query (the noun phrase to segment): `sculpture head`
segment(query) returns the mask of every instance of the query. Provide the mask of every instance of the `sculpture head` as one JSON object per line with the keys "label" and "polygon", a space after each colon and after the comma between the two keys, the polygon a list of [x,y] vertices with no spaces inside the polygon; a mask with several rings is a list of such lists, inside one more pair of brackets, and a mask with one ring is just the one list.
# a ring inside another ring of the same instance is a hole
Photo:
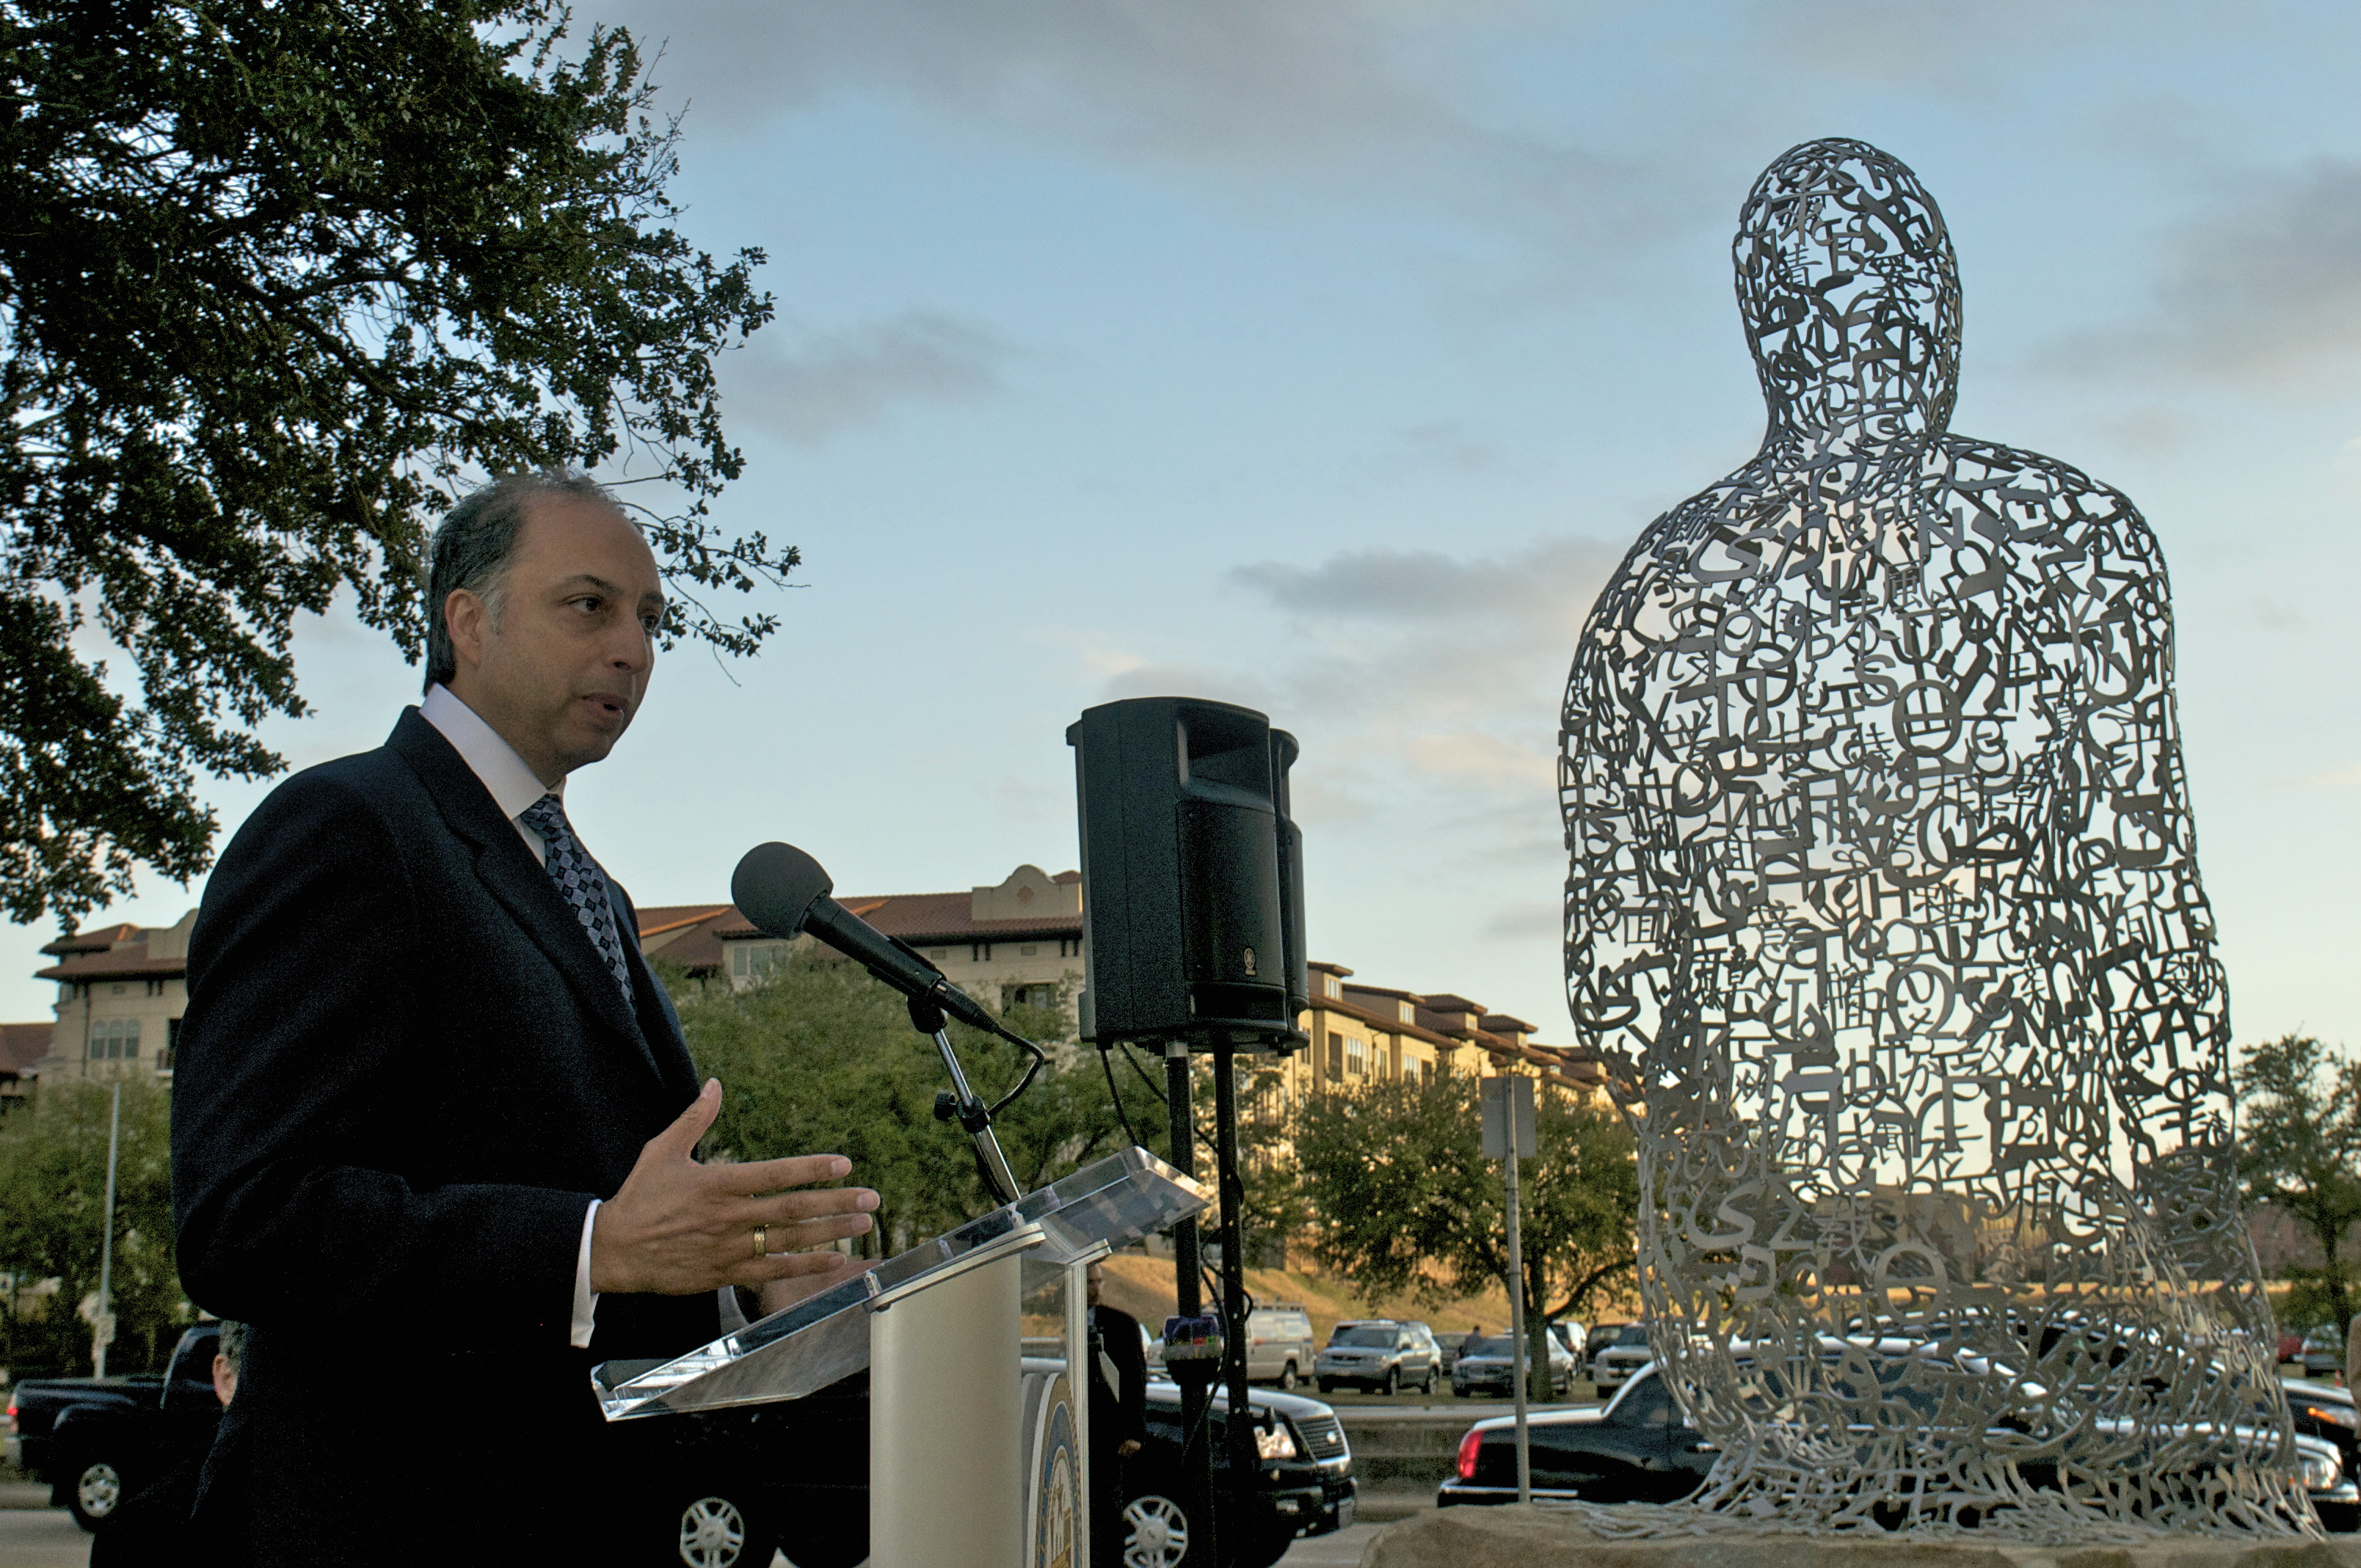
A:
{"label": "sculpture head", "polygon": [[1797,146],[1774,161],[1758,180],[1742,210],[1734,251],[1738,292],[1770,412],[1767,444],[1820,454],[1916,445],[1946,430],[1955,396],[1961,313],[1956,261],[1939,210],[1909,168],[1863,142],[1831,137]]}

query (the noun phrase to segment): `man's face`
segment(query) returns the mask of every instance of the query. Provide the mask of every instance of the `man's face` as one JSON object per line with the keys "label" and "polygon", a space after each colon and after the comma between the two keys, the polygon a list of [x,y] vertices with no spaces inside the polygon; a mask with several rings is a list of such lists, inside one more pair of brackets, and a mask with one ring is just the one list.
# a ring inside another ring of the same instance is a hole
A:
{"label": "man's face", "polygon": [[1094,1264],[1086,1268],[1086,1301],[1088,1305],[1094,1306],[1102,1304],[1104,1273],[1101,1266]]}
{"label": "man's face", "polygon": [[490,597],[457,589],[445,606],[457,665],[451,690],[495,729],[544,783],[552,785],[574,769],[605,758],[637,712],[652,669],[654,633],[665,606],[653,555],[640,536],[619,513],[596,500],[566,495],[529,502],[503,581]]}

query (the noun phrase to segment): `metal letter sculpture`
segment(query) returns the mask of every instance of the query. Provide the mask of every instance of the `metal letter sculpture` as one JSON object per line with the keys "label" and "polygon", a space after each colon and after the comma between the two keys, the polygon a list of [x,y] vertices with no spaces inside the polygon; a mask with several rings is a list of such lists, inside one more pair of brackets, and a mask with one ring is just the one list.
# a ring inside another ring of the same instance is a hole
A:
{"label": "metal letter sculpture", "polygon": [[1642,1285],[1655,1355],[1719,1462],[1682,1528],[1965,1527],[2048,1540],[2183,1528],[2312,1532],[2230,1165],[2226,1000],[2196,861],[2177,730],[2168,583],[2154,537],[2128,499],[2057,460],[1949,433],[1961,322],[1955,260],[1939,213],[1909,169],[1865,143],[1824,139],[1782,156],[1750,193],[1734,246],[1738,289],[1770,415],[1756,458],[1647,528],[1587,621],[1564,706],[1562,796],[1571,861],[1565,944],[1570,1009],[1640,1133]]}

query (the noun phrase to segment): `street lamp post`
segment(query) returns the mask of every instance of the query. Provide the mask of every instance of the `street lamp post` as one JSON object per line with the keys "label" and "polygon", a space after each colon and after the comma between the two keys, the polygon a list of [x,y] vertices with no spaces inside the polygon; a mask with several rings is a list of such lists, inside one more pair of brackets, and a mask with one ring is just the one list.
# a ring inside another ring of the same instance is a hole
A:
{"label": "street lamp post", "polygon": [[93,1332],[93,1357],[95,1376],[105,1377],[107,1351],[115,1336],[115,1317],[112,1310],[111,1277],[113,1225],[119,1145],[121,1083],[119,1078],[113,1086],[109,1143],[104,1190],[101,1275]]}

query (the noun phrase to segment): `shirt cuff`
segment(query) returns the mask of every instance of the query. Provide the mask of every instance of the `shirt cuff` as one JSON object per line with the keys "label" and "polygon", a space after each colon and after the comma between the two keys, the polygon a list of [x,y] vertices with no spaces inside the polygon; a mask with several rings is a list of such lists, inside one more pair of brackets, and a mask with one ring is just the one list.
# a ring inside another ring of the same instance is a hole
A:
{"label": "shirt cuff", "polygon": [[585,1212],[579,1246],[574,1292],[570,1343],[576,1348],[588,1349],[594,1331],[598,1295],[590,1289],[593,1224],[599,1201],[593,1198]]}

